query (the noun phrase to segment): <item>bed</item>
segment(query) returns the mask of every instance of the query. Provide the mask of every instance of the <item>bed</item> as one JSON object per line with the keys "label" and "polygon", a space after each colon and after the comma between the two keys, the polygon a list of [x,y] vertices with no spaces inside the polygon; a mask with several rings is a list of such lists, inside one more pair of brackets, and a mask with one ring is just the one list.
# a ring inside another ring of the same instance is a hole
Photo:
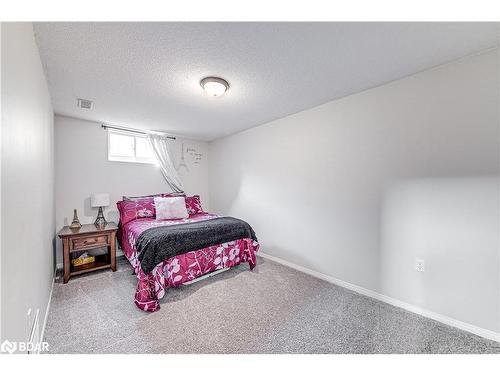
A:
{"label": "bed", "polygon": [[134,302],[139,309],[149,312],[160,310],[159,300],[165,295],[167,288],[177,287],[213,272],[233,267],[245,262],[249,264],[251,270],[256,266],[256,253],[260,247],[255,237],[247,236],[222,243],[213,244],[199,249],[183,252],[162,260],[152,267],[144,267],[145,259],[140,257],[144,252],[141,241],[139,243],[140,251],[138,251],[138,241],[144,238],[146,234],[152,235],[172,225],[177,229],[196,230],[191,228],[196,225],[191,224],[210,220],[213,224],[220,216],[205,212],[201,209],[200,196],[186,197],[186,205],[188,209],[189,217],[184,219],[162,220],[156,220],[153,196],[130,200],[125,200],[117,203],[120,214],[119,232],[117,237],[124,254],[132,266],[135,274],[138,279]]}

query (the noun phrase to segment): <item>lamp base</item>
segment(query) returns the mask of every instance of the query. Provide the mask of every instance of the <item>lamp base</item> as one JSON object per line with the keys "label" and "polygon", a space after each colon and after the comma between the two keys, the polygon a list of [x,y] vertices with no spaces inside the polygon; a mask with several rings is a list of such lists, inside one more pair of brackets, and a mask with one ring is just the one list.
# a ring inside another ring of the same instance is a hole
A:
{"label": "lamp base", "polygon": [[105,227],[107,224],[107,222],[103,214],[103,212],[102,207],[99,207],[98,214],[98,215],[94,223],[95,226],[99,228]]}

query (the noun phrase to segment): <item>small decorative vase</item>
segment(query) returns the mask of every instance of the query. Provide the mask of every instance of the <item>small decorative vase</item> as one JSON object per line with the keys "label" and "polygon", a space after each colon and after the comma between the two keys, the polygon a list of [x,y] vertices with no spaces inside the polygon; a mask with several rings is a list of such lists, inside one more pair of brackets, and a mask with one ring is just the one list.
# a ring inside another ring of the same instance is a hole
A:
{"label": "small decorative vase", "polygon": [[73,220],[69,228],[74,229],[80,228],[82,226],[80,222],[79,221],[77,214],[77,210],[75,208],[74,210],[74,215]]}

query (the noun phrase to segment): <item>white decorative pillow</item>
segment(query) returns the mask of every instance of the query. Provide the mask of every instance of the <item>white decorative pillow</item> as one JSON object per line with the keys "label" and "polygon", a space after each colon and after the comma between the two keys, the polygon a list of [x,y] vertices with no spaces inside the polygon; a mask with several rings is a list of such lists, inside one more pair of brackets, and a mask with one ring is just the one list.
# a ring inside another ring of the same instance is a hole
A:
{"label": "white decorative pillow", "polygon": [[181,219],[188,218],[189,216],[186,206],[185,197],[181,196],[177,197],[154,197],[154,201],[156,210],[156,220]]}

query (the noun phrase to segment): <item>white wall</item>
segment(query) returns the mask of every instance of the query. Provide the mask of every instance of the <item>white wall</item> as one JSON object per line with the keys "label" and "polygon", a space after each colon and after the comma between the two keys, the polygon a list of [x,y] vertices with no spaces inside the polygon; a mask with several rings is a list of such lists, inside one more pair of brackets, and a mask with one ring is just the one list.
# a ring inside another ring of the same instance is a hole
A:
{"label": "white wall", "polygon": [[[215,141],[210,144],[210,200],[212,211],[244,218],[252,224],[262,245],[262,251],[299,265],[453,318],[490,330],[499,331],[499,216],[498,53],[490,51],[351,96]],[[417,273],[414,269],[415,258],[425,258],[426,273]]]}
{"label": "white wall", "polygon": [[53,112],[46,82],[30,23],[2,23],[1,69],[2,79],[1,87],[2,95],[1,206],[1,266],[2,340],[6,338],[17,341],[25,341],[29,338],[27,312],[29,308],[40,309],[40,324],[43,324],[53,278],[54,266],[53,255],[54,219]]}
{"label": "white wall", "polygon": [[[107,220],[118,222],[119,215],[116,206],[116,202],[122,199],[122,195],[143,195],[170,191],[158,167],[150,164],[107,161],[107,132],[101,128],[101,124],[62,116],[55,116],[56,172],[56,230],[72,222],[73,214],[73,208],[77,209],[79,218],[82,223],[93,223],[98,210],[90,207],[90,196],[92,192],[109,192],[111,204],[104,212]],[[176,166],[180,160],[182,144],[184,143],[186,163],[189,169],[180,168],[179,172],[187,194],[200,194],[204,208],[209,209],[208,178],[208,143],[200,142],[178,138],[173,144],[173,150]],[[61,241],[57,241],[57,264],[62,263],[62,248]],[[196,149],[196,153],[202,154],[202,159],[196,165],[192,152],[187,153],[188,149]]]}
{"label": "white wall", "polygon": [[2,165],[1,161],[2,149],[3,149],[2,144],[3,144],[2,139],[2,126],[3,122],[2,117],[2,90],[1,91],[2,82],[1,55],[2,51],[2,27],[0,22],[0,340],[2,337],[2,255],[1,257],[2,251],[2,223],[1,216],[2,208],[1,200],[2,194],[2,170],[1,165]]}

